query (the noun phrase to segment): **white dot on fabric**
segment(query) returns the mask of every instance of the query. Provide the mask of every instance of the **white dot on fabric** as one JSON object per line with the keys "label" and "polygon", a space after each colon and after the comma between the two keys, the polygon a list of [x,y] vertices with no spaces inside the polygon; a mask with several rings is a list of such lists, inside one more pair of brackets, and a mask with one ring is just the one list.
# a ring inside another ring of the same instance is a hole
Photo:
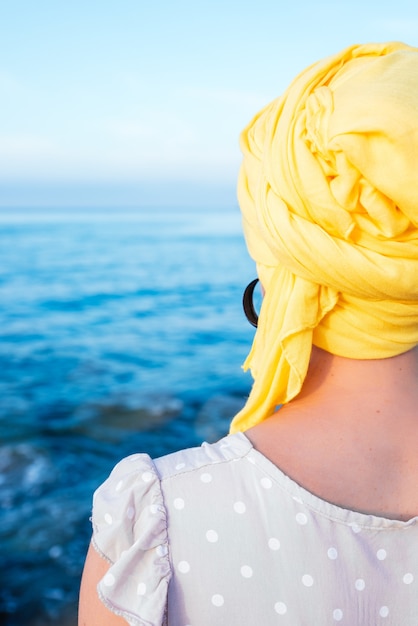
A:
{"label": "white dot on fabric", "polygon": [[178,570],[182,573],[188,573],[190,570],[190,566],[188,562],[186,561],[180,561],[178,564]]}
{"label": "white dot on fabric", "polygon": [[307,587],[310,587],[314,584],[314,580],[312,576],[307,574],[302,577],[302,581],[303,585]]}
{"label": "white dot on fabric", "polygon": [[389,608],[387,606],[383,606],[380,608],[379,615],[382,617],[387,617],[389,614]]}
{"label": "white dot on fabric", "polygon": [[355,586],[356,590],[361,591],[363,591],[365,588],[365,582],[364,580],[360,578],[355,581]]}
{"label": "white dot on fabric", "polygon": [[111,515],[108,513],[106,513],[104,517],[105,521],[108,525],[111,525],[113,523],[113,519]]}
{"label": "white dot on fabric", "polygon": [[173,503],[174,504],[174,508],[178,510],[182,510],[183,509],[185,505],[185,501],[181,498],[176,498]]}
{"label": "white dot on fabric", "polygon": [[239,514],[241,514],[245,513],[246,509],[246,507],[244,503],[240,501],[234,503],[234,511]]}
{"label": "white dot on fabric", "polygon": [[138,595],[142,596],[146,594],[146,584],[142,582],[138,584],[137,589],[137,595]]}
{"label": "white dot on fabric", "polygon": [[343,611],[340,609],[335,609],[333,612],[333,617],[334,621],[341,621],[343,617]]}
{"label": "white dot on fabric", "polygon": [[276,538],[273,537],[269,539],[268,544],[268,545],[270,549],[275,551],[280,549],[280,541]]}
{"label": "white dot on fabric", "polygon": [[185,468],[186,464],[183,462],[180,463],[175,466],[176,471],[177,470],[180,470]]}
{"label": "white dot on fabric", "polygon": [[128,507],[126,513],[127,518],[131,520],[133,519],[135,515],[135,511],[133,507]]}
{"label": "white dot on fabric", "polygon": [[210,483],[212,480],[212,475],[208,473],[204,473],[200,476],[200,480],[204,483]]}
{"label": "white dot on fabric", "polygon": [[208,530],[206,533],[206,538],[208,542],[213,543],[217,542],[218,540],[218,533],[214,530]]}
{"label": "white dot on fabric", "polygon": [[330,547],[327,552],[328,559],[335,560],[338,558],[338,552],[336,548],[332,547]]}
{"label": "white dot on fabric", "polygon": [[412,573],[408,573],[403,576],[403,582],[408,585],[412,583],[414,581],[414,577]]}
{"label": "white dot on fabric", "polygon": [[158,556],[163,557],[167,555],[168,553],[168,548],[166,545],[162,544],[158,546],[157,547],[156,551]]}
{"label": "white dot on fabric", "polygon": [[123,485],[123,480],[120,480],[117,484],[115,489],[116,491],[120,491],[122,489]]}
{"label": "white dot on fabric", "polygon": [[240,571],[242,576],[245,578],[251,578],[253,575],[253,571],[251,567],[247,565],[243,566],[242,566]]}
{"label": "white dot on fabric", "polygon": [[361,528],[358,524],[354,523],[350,525],[353,532],[357,534],[361,532]]}
{"label": "white dot on fabric", "polygon": [[211,600],[213,605],[217,607],[219,607],[223,606],[224,602],[224,597],[220,594],[217,594],[213,595]]}
{"label": "white dot on fabric", "polygon": [[275,611],[280,615],[282,615],[286,614],[287,610],[287,607],[285,603],[281,602],[277,602],[274,606]]}
{"label": "white dot on fabric", "polygon": [[151,514],[154,515],[158,513],[159,512],[159,508],[157,504],[156,506],[154,503],[154,505],[150,505],[149,509]]}
{"label": "white dot on fabric", "polygon": [[379,549],[376,554],[377,558],[382,561],[386,559],[387,555],[387,554],[386,550],[382,549]]}
{"label": "white dot on fabric", "polygon": [[272,483],[271,479],[267,477],[263,477],[260,482],[263,488],[265,489],[269,489],[271,488],[273,483]]}
{"label": "white dot on fabric", "polygon": [[150,472],[147,471],[142,474],[142,480],[146,483],[150,483],[153,478],[153,474]]}
{"label": "white dot on fabric", "polygon": [[306,514],[302,513],[298,513],[296,516],[296,520],[298,524],[302,525],[306,525],[308,521]]}
{"label": "white dot on fabric", "polygon": [[107,573],[103,579],[103,582],[105,586],[110,587],[114,585],[115,583],[115,578],[111,573]]}

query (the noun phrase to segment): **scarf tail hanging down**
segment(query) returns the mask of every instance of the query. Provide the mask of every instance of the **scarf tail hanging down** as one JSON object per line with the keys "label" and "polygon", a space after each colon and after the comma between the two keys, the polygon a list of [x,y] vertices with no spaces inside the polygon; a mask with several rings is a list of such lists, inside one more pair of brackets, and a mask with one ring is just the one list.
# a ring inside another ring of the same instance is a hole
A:
{"label": "scarf tail hanging down", "polygon": [[246,430],[272,414],[276,406],[288,402],[299,393],[306,375],[313,344],[339,356],[367,359],[385,358],[407,351],[418,343],[418,50],[401,43],[355,45],[308,68],[295,79],[286,92],[256,115],[240,137],[244,158],[238,185],[238,194],[248,249],[255,262],[265,293],[253,345],[244,365],[253,374],[254,384],[246,404],[231,423],[231,432]]}

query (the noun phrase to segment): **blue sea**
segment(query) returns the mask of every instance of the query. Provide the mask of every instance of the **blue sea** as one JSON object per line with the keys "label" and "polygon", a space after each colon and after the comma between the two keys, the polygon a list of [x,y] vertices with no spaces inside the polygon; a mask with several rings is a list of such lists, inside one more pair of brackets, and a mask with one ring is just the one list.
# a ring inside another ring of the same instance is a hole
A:
{"label": "blue sea", "polygon": [[231,419],[244,403],[252,381],[240,368],[252,343],[253,331],[241,311],[242,289],[256,274],[245,248],[238,208],[223,209],[143,209],[136,211],[1,211],[0,218],[0,546],[1,553],[0,618],[1,626],[75,626],[81,571],[90,535],[91,495],[121,457],[136,452],[146,452],[155,457],[182,448],[217,439],[226,433]]}

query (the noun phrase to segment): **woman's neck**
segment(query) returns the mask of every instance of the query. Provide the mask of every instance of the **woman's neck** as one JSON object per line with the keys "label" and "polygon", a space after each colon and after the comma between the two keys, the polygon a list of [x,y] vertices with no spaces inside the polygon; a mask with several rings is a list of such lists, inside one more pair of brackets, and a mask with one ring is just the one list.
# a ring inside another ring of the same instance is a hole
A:
{"label": "woman's neck", "polygon": [[418,458],[416,452],[418,446],[418,349],[383,361],[360,361],[341,358],[314,348],[308,374],[301,393],[272,416],[245,433],[254,446],[293,479],[320,497],[350,509],[406,520],[418,513]]}
{"label": "woman's neck", "polygon": [[370,417],[377,412],[383,415],[392,415],[395,408],[398,416],[416,414],[418,407],[418,347],[394,357],[376,360],[355,360],[333,355],[319,348],[313,347],[309,369],[302,389],[299,395],[283,409],[300,410],[305,406],[309,406],[311,412],[314,407],[333,407],[334,415],[354,409],[356,413],[361,412],[365,418]]}

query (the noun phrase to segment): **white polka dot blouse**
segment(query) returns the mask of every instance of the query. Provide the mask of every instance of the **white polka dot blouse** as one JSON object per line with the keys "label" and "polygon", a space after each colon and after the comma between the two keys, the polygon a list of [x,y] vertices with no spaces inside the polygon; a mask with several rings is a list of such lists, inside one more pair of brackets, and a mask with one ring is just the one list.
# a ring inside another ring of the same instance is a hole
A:
{"label": "white polka dot blouse", "polygon": [[199,448],[184,450],[153,461],[145,454],[136,454],[121,461],[93,497],[93,546],[111,565],[98,586],[99,596],[109,609],[121,616],[131,625],[208,626],[331,626],[337,623],[349,626],[416,626],[418,622],[418,518],[403,522],[350,511],[320,499],[295,483],[253,447],[243,433],[236,433],[214,444],[204,444]]}

